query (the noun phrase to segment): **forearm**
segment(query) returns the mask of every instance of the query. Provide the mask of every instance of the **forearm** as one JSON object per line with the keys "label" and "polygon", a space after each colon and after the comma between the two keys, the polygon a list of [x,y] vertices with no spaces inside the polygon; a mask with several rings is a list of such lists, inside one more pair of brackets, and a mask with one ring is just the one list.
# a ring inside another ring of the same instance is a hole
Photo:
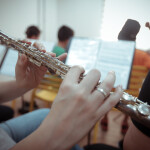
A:
{"label": "forearm", "polygon": [[140,149],[149,150],[150,148],[150,143],[149,145],[150,141],[150,138],[145,135],[134,126],[132,122],[131,125],[129,129],[128,130],[127,134],[125,135],[123,147],[124,147],[124,150],[132,150],[137,149],[142,150]]}
{"label": "forearm", "polygon": [[0,102],[4,102],[7,101],[12,100],[22,95],[29,90],[27,89],[22,87],[17,84],[15,80],[13,81],[5,82],[1,82],[0,85]]}
{"label": "forearm", "polygon": [[28,149],[45,150],[66,150],[68,149],[66,145],[67,145],[67,141],[65,142],[64,143],[65,137],[65,135],[63,134],[61,134],[60,129],[58,126],[60,126],[64,131],[65,133],[64,125],[62,128],[62,124],[58,125],[57,123],[57,119],[53,120],[55,118],[51,118],[50,114],[48,114],[47,118],[46,118],[38,129],[30,135],[15,145],[12,149],[13,150],[24,150]]}
{"label": "forearm", "polygon": [[53,148],[49,147],[49,143],[54,144],[52,143],[51,142],[50,140],[48,144],[47,140],[48,142],[48,139],[46,139],[44,133],[43,133],[39,130],[38,130],[36,131],[29,136],[24,139],[15,145],[11,150],[25,150],[30,149],[43,150],[47,150],[51,149],[49,150],[54,150]]}

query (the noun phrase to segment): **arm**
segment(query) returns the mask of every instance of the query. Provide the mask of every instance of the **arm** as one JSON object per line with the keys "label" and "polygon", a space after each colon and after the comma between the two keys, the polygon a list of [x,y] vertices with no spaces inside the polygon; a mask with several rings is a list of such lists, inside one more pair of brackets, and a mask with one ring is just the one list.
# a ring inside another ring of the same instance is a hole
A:
{"label": "arm", "polygon": [[[23,149],[21,150],[30,149],[42,150],[40,149],[49,150],[67,150],[71,148],[75,144],[85,136],[88,132],[102,116],[112,108],[119,100],[122,95],[122,89],[119,85],[113,94],[106,98],[104,97],[103,93],[95,89],[95,85],[96,86],[100,78],[100,74],[97,70],[93,70],[89,72],[83,80],[79,84],[79,76],[85,71],[79,67],[72,67],[66,76],[62,83],[57,96],[53,104],[50,112],[39,128],[32,134],[13,147],[12,150],[16,150]],[[110,92],[114,84],[115,80],[115,76],[114,72],[109,72],[105,80],[100,84],[100,88],[104,89],[106,93]]]}
{"label": "arm", "polygon": [[[11,100],[18,97],[22,95],[28,91],[36,87],[39,83],[43,77],[47,69],[44,67],[43,66],[39,67],[35,65],[28,61],[27,57],[23,54],[19,54],[18,59],[15,70],[16,74],[16,80],[7,82],[1,82],[0,85],[0,102],[4,102],[10,100]],[[39,49],[41,49],[42,46],[39,44],[35,43],[34,46]],[[61,60],[63,60],[66,56],[66,54],[59,56],[60,61]],[[51,53],[50,55],[54,57],[56,55]],[[41,50],[44,52],[45,52],[45,50]]]}
{"label": "arm", "polygon": [[134,126],[132,122],[131,125],[128,130],[125,136],[123,146],[124,150],[143,150],[141,149],[146,150],[150,150],[150,137],[149,137],[144,134],[138,129],[135,126],[135,124]]}
{"label": "arm", "polygon": [[0,101],[1,103],[6,101],[14,99],[24,94],[26,91],[24,88],[18,87],[20,86],[16,83],[15,79],[14,81],[5,82],[1,82],[0,85]]}
{"label": "arm", "polygon": [[[16,72],[16,80],[7,82],[4,82],[0,83],[0,98],[1,102],[7,101],[13,99],[22,95],[26,92],[33,88],[37,86],[40,81],[40,80],[43,76],[46,71],[46,68],[42,67],[38,68],[38,67],[34,65],[29,62],[28,61],[27,57],[24,55],[19,54],[15,72]],[[35,74],[39,74],[38,76]]]}

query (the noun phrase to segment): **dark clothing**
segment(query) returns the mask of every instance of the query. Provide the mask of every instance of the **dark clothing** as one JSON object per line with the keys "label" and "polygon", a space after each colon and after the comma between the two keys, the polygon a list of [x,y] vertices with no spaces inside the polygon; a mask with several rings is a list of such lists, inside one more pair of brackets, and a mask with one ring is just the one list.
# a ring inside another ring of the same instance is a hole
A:
{"label": "dark clothing", "polygon": [[92,144],[94,145],[89,145],[84,147],[84,150],[121,150],[121,149],[107,145],[103,144]]}
{"label": "dark clothing", "polygon": [[[150,72],[149,72],[144,82],[138,98],[142,101],[145,102],[147,102],[150,106]],[[134,125],[142,132],[146,135],[150,137],[150,128],[146,127],[143,125],[133,120],[132,120]]]}
{"label": "dark clothing", "polygon": [[138,21],[130,19],[128,19],[125,23],[120,32],[119,31],[118,40],[122,40],[135,41],[136,39],[136,35],[137,35],[139,31],[141,26],[140,25]]}
{"label": "dark clothing", "polygon": [[13,118],[14,114],[13,108],[12,110],[10,107],[2,105],[0,105],[0,122],[2,122],[10,119]]}
{"label": "dark clothing", "polygon": [[144,82],[141,90],[138,98],[144,102],[147,102],[150,106],[150,72],[149,72]]}

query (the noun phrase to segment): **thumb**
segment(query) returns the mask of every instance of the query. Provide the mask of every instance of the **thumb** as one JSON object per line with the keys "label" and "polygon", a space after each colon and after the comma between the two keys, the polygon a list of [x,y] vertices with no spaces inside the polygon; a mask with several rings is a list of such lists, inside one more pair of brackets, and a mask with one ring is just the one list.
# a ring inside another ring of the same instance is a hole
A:
{"label": "thumb", "polygon": [[28,63],[27,58],[24,54],[20,54],[19,53],[18,58],[16,66],[16,70],[15,68],[16,72],[16,75],[23,76],[24,76],[27,68],[27,61]]}
{"label": "thumb", "polygon": [[67,53],[65,53],[61,55],[58,57],[59,60],[62,61],[67,57]]}

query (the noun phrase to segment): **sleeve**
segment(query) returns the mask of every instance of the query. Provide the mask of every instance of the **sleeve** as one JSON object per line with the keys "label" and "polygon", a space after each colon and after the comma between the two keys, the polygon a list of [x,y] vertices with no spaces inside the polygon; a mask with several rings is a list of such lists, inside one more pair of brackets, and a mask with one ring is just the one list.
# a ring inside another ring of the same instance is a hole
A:
{"label": "sleeve", "polygon": [[[146,102],[150,105],[150,72],[149,72],[144,82],[140,92],[139,97],[138,97],[141,101]],[[139,123],[132,119],[133,124],[142,132],[149,137],[150,137],[150,128],[146,127],[143,125]]]}

